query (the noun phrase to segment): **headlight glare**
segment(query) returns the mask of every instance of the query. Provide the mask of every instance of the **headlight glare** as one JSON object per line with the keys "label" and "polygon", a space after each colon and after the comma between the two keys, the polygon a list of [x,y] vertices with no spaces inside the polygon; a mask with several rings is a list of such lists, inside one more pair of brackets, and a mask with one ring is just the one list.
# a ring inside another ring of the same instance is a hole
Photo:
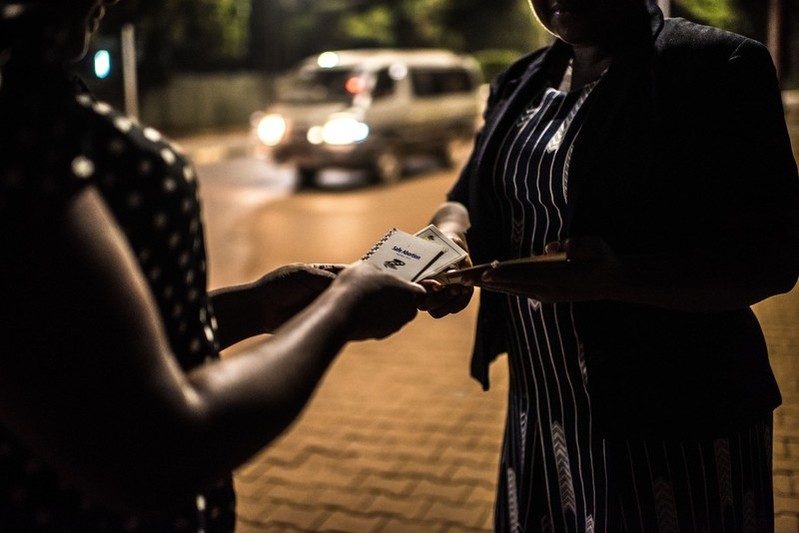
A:
{"label": "headlight glare", "polygon": [[338,117],[330,120],[322,127],[322,139],[325,143],[333,145],[344,145],[361,143],[366,140],[370,132],[368,125],[352,117]]}
{"label": "headlight glare", "polygon": [[271,114],[263,117],[258,124],[257,129],[257,136],[262,142],[268,146],[275,146],[280,143],[286,133],[287,127],[286,121],[279,115],[275,114]]}

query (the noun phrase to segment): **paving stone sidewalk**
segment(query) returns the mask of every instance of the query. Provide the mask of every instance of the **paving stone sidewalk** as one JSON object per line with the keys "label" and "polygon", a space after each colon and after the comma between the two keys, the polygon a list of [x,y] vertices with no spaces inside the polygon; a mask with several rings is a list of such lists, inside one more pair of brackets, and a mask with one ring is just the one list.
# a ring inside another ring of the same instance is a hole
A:
{"label": "paving stone sidewalk", "polygon": [[[493,366],[493,389],[486,394],[466,376],[468,344],[475,309],[470,308],[466,313],[437,322],[425,316],[388,341],[351,346],[332,369],[300,422],[279,442],[238,472],[240,532],[468,532],[491,531],[493,497],[503,421],[507,378],[503,360]],[[799,533],[799,323],[799,291],[761,303],[755,309],[764,324],[775,369],[786,402],[775,413],[774,452],[775,514],[777,533]]]}
{"label": "paving stone sidewalk", "polygon": [[774,424],[773,455],[773,469],[776,529],[778,533],[799,533],[799,289],[795,289],[791,293],[770,299],[755,306],[755,311],[763,326],[770,352],[772,365],[783,395],[783,405],[775,411]]}
{"label": "paving stone sidewalk", "polygon": [[439,532],[491,531],[492,504],[502,431],[507,378],[497,367],[494,386],[488,394],[467,376],[469,345],[474,314],[472,310],[438,323],[425,315],[388,341],[352,345],[334,365],[300,422],[280,441],[238,473],[240,531]]}

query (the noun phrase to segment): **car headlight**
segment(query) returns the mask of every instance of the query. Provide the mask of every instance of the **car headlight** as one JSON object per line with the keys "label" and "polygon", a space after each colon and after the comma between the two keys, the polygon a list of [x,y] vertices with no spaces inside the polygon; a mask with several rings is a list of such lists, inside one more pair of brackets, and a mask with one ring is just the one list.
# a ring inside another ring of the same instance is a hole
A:
{"label": "car headlight", "polygon": [[352,117],[338,117],[330,120],[322,126],[321,135],[322,141],[328,144],[335,145],[344,145],[361,143],[368,138],[370,131],[368,125]]}
{"label": "car headlight", "polygon": [[274,114],[264,116],[258,123],[257,128],[257,135],[260,140],[268,146],[275,146],[280,143],[286,133],[287,127],[286,121],[280,115]]}

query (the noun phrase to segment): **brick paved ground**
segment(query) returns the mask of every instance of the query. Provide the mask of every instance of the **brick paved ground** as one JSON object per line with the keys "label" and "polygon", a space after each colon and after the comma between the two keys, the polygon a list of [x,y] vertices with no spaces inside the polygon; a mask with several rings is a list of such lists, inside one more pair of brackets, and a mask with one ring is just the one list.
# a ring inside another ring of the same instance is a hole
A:
{"label": "brick paved ground", "polygon": [[[775,413],[774,424],[774,481],[776,529],[778,533],[799,533],[799,289],[795,288],[790,294],[774,298],[755,306],[755,311],[762,323],[769,347],[773,367],[783,395],[783,404]],[[799,160],[799,91],[785,92],[786,119],[789,126],[795,159]]]}
{"label": "brick paved ground", "polygon": [[[287,531],[400,532],[490,531],[495,480],[503,423],[507,376],[498,364],[494,371],[494,388],[487,394],[467,374],[475,308],[438,322],[423,314],[403,331],[385,341],[351,344],[334,364],[298,424],[272,446],[237,473],[236,481],[239,498],[239,532]],[[213,283],[219,284],[246,280],[271,267],[295,260],[350,261],[360,256],[392,224],[409,231],[421,228],[451,181],[451,175],[431,175],[393,187],[345,193],[314,193],[297,195],[249,214],[246,207],[228,214],[230,194],[221,202],[207,201]],[[244,240],[256,240],[268,253],[244,247]],[[234,233],[222,236],[218,228],[230,228]],[[222,219],[235,216],[236,225]]]}
{"label": "brick paved ground", "polygon": [[[423,315],[399,334],[385,341],[350,345],[336,362],[300,421],[281,439],[236,474],[241,533],[311,531],[330,532],[460,532],[490,531],[497,462],[501,441],[507,378],[503,360],[492,367],[492,390],[486,394],[466,375],[475,307],[461,314],[438,321]],[[799,290],[757,305],[755,310],[763,322],[785,403],[775,414],[774,468],[777,532],[799,533],[799,328]],[[305,212],[296,202],[306,202],[309,197],[289,199],[273,209],[286,212]],[[355,201],[365,209],[386,210],[386,205],[378,196],[371,202]],[[443,180],[431,179],[427,187],[444,186]],[[304,214],[311,226],[303,231],[313,231],[315,217]]]}
{"label": "brick paved ground", "polygon": [[299,424],[278,443],[238,473],[237,486],[240,496],[240,531],[380,531],[409,532],[490,531],[492,502],[501,434],[506,377],[500,372],[495,373],[495,388],[486,395],[467,377],[467,354],[473,311],[438,323],[425,316],[388,341],[352,345],[336,363]]}
{"label": "brick paved ground", "polygon": [[775,516],[778,532],[791,533],[799,532],[799,290],[795,289],[792,293],[771,299],[756,306],[755,310],[763,325],[771,355],[772,364],[783,394],[783,404],[775,413],[774,444],[774,470]]}

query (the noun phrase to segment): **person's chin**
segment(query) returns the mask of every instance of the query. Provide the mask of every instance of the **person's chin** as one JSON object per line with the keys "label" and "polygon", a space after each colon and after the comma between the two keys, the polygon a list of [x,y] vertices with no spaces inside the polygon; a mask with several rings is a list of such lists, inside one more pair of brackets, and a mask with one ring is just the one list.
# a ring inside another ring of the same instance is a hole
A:
{"label": "person's chin", "polygon": [[571,24],[567,25],[560,25],[555,27],[555,34],[563,41],[569,44],[584,46],[592,44],[594,40],[593,37],[593,32],[581,24]]}

